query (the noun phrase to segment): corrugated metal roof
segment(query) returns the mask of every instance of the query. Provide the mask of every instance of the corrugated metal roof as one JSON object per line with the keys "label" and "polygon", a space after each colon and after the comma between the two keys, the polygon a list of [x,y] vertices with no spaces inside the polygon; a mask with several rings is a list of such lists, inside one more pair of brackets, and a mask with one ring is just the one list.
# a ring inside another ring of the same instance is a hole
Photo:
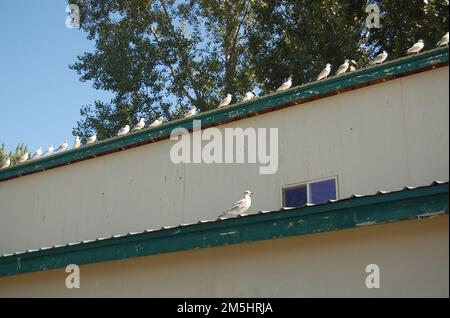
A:
{"label": "corrugated metal roof", "polygon": [[[97,241],[110,240],[127,237],[129,237],[151,232],[164,231],[164,230],[190,227],[199,224],[204,224],[222,222],[235,218],[221,218],[219,217],[215,219],[203,220],[190,223],[182,223],[178,225],[167,226],[163,226],[160,228],[150,229],[146,229],[142,231],[132,232],[121,234],[112,235],[109,237],[104,237],[87,240],[83,240],[79,242],[73,242],[65,244],[61,244],[18,252],[0,255],[0,259],[6,257],[13,255],[19,255],[52,249],[56,249],[62,247],[87,244]],[[379,191],[374,194],[366,195],[362,195],[354,194],[349,197],[338,200],[329,200],[328,202],[320,204],[308,204],[302,208],[288,207],[283,207],[278,210],[272,211],[260,211],[250,214],[239,214],[236,218],[251,218],[256,215],[265,214],[274,214],[282,212],[288,212],[291,210],[303,210],[306,212],[310,207],[332,205],[341,202],[364,198],[376,197],[396,193],[405,192],[417,189],[431,187],[439,185],[448,184],[448,181],[436,181],[426,186],[405,186],[402,190],[388,191]],[[429,217],[433,217],[440,214],[444,214],[445,210],[440,213],[435,213],[419,215],[424,218]],[[359,226],[376,224],[374,223],[363,224],[362,222]]]}

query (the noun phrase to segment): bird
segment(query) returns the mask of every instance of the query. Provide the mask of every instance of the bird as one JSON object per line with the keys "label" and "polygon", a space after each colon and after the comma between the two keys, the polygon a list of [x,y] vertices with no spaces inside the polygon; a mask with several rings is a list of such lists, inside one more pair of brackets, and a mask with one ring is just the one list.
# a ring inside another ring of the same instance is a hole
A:
{"label": "bird", "polygon": [[281,85],[281,86],[277,88],[276,92],[279,92],[284,91],[288,89],[292,86],[292,76],[289,76],[288,80]]}
{"label": "bird", "polygon": [[376,56],[374,60],[370,63],[372,65],[381,64],[387,59],[388,55],[389,54],[385,51],[383,51],[383,52]]}
{"label": "bird", "polygon": [[19,158],[18,163],[22,163],[26,162],[29,158],[29,153],[27,152],[25,153]]}
{"label": "bird", "polygon": [[440,40],[436,45],[436,47],[439,47],[444,46],[449,44],[449,32],[447,32]]}
{"label": "bird", "polygon": [[1,164],[0,169],[4,169],[9,167],[11,165],[11,161],[9,157],[7,157],[4,159],[3,160]]}
{"label": "bird", "polygon": [[242,102],[245,102],[251,100],[255,97],[255,94],[253,92],[249,91],[250,92],[245,93],[245,95],[243,99],[242,98]]}
{"label": "bird", "polygon": [[92,136],[88,137],[87,141],[86,142],[87,145],[90,144],[94,143],[97,139],[97,133],[93,134]]}
{"label": "bird", "polygon": [[244,198],[234,203],[232,207],[228,210],[220,215],[219,217],[236,216],[245,212],[250,208],[251,204],[251,196],[252,192],[248,190],[247,189],[244,193]]}
{"label": "bird", "polygon": [[130,126],[128,125],[126,125],[120,129],[117,134],[117,136],[122,136],[128,134],[129,130],[130,132]]}
{"label": "bird", "polygon": [[63,143],[55,150],[58,151],[64,151],[68,148],[68,144],[66,140],[65,139],[64,143]]}
{"label": "bird", "polygon": [[336,70],[336,75],[339,75],[345,73],[348,69],[350,65],[350,60],[346,59],[345,59],[344,63],[340,66],[339,67],[337,71]]}
{"label": "bird", "polygon": [[32,157],[31,156],[31,160],[36,159],[42,155],[42,147],[40,146],[34,153]]}
{"label": "bird", "polygon": [[325,68],[321,71],[317,78],[317,80],[321,80],[327,78],[331,71],[331,64],[329,63],[327,63]]}
{"label": "bird", "polygon": [[75,149],[79,148],[81,145],[80,137],[79,136],[75,136],[75,138],[74,143],[72,148]]}
{"label": "bird", "polygon": [[188,110],[185,112],[183,117],[186,118],[191,117],[197,114],[197,110],[196,106],[194,106],[189,110]]}
{"label": "bird", "polygon": [[140,118],[139,122],[133,127],[132,131],[137,131],[143,129],[145,125],[145,120],[144,118]]}
{"label": "bird", "polygon": [[406,51],[407,54],[411,54],[418,53],[424,48],[424,41],[421,39],[419,39],[417,43],[416,43]]}
{"label": "bird", "polygon": [[52,154],[54,150],[53,145],[50,145],[46,150],[44,154],[44,156],[47,156]]}
{"label": "bird", "polygon": [[156,127],[162,124],[164,120],[165,119],[161,116],[159,117],[150,124],[149,127]]}
{"label": "bird", "polygon": [[227,95],[220,103],[217,108],[225,107],[226,106],[230,104],[232,99],[232,95],[231,94],[227,94]]}
{"label": "bird", "polygon": [[350,63],[350,72],[356,71],[356,70],[358,66],[357,62],[353,60],[351,60]]}

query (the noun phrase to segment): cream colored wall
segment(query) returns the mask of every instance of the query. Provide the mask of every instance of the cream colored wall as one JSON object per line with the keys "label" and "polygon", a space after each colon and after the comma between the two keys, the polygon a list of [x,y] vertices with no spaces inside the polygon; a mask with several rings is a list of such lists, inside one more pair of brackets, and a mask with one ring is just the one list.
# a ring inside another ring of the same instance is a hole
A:
{"label": "cream colored wall", "polygon": [[[66,272],[62,269],[0,278],[0,297],[212,297],[449,297],[449,247],[448,216],[441,216],[431,219],[413,220],[341,231],[317,234],[176,253],[151,256],[128,260],[80,266],[80,289],[65,289]],[[380,267],[380,289],[367,289],[365,285],[365,266],[375,263]]]}
{"label": "cream colored wall", "polygon": [[200,219],[212,219],[242,196],[243,190],[250,189],[255,193],[250,212],[278,209],[281,205],[281,189],[284,185],[331,176],[338,176],[340,198],[355,194],[372,194],[379,190],[396,190],[408,185],[426,185],[435,180],[449,180],[449,147],[448,66],[297,106],[220,126],[221,131],[226,127],[277,127],[279,131],[279,171],[273,175],[259,175],[259,164],[193,164],[175,165],[170,161],[169,152],[174,142],[167,140],[0,183],[0,254],[112,235],[182,223],[196,222]]}

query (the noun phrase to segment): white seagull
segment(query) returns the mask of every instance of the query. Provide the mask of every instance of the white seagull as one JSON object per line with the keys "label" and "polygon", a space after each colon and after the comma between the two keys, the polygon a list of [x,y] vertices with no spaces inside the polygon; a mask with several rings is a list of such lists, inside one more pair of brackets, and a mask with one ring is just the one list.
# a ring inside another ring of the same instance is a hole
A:
{"label": "white seagull", "polygon": [[92,136],[88,137],[87,141],[86,142],[87,145],[90,144],[94,143],[97,139],[97,133],[93,134]]}
{"label": "white seagull", "polygon": [[185,112],[183,117],[186,118],[191,117],[197,114],[197,110],[196,106],[194,106],[189,110],[188,110]]}
{"label": "white seagull", "polygon": [[357,62],[353,60],[349,61],[351,62],[350,67],[350,72],[356,71],[356,70],[358,66]]}
{"label": "white seagull", "polygon": [[68,148],[68,144],[66,140],[65,139],[64,143],[63,143],[55,150],[58,151],[64,151]]}
{"label": "white seagull", "polygon": [[388,55],[389,54],[385,51],[383,51],[383,52],[376,56],[374,60],[370,63],[372,65],[381,64],[387,59]]}
{"label": "white seagull", "polygon": [[317,78],[317,80],[321,80],[327,78],[331,71],[331,64],[329,63],[327,63],[325,68],[321,71]]}
{"label": "white seagull", "polygon": [[244,198],[243,198],[235,203],[233,205],[230,209],[220,215],[219,217],[221,217],[236,216],[245,212],[250,208],[251,204],[251,196],[249,195],[254,194],[250,191],[248,190],[244,192]]}
{"label": "white seagull", "polygon": [[449,44],[449,32],[447,32],[441,39],[437,44],[436,47],[439,47],[444,46]]}
{"label": "white seagull", "polygon": [[27,151],[26,153],[22,155],[18,161],[18,163],[22,163],[26,162],[29,158],[29,154]]}
{"label": "white seagull", "polygon": [[44,156],[47,156],[52,154],[54,150],[53,145],[50,145],[46,150],[44,154]]}
{"label": "white seagull", "polygon": [[255,97],[255,94],[252,92],[247,92],[242,100],[242,102],[245,102],[251,100]]}
{"label": "white seagull", "polygon": [[282,84],[279,88],[277,88],[276,92],[279,92],[284,91],[288,89],[292,86],[292,76],[289,76],[288,80]]}
{"label": "white seagull", "polygon": [[75,141],[74,139],[73,147],[71,148],[75,149],[79,148],[81,145],[80,137],[79,136],[75,136]]}
{"label": "white seagull", "polygon": [[4,169],[9,167],[11,163],[11,161],[9,157],[7,157],[4,159],[3,160],[1,164],[0,169]]}
{"label": "white seagull", "polygon": [[225,107],[226,106],[230,104],[232,99],[232,95],[231,94],[227,94],[227,95],[220,103],[217,108]]}
{"label": "white seagull", "polygon": [[339,75],[345,73],[348,69],[350,65],[350,61],[351,60],[345,59],[344,63],[340,66],[339,67],[337,71],[336,70],[336,75]]}
{"label": "white seagull", "polygon": [[139,122],[133,127],[132,131],[135,131],[143,129],[145,125],[145,120],[144,118],[140,118]]}
{"label": "white seagull", "polygon": [[42,147],[40,146],[34,153],[32,157],[31,156],[31,160],[36,159],[42,155]]}
{"label": "white seagull", "polygon": [[117,134],[117,136],[122,136],[128,134],[129,130],[130,132],[130,126],[128,125],[126,125],[120,129]]}
{"label": "white seagull", "polygon": [[153,121],[149,126],[150,127],[156,127],[162,124],[164,120],[164,119],[161,115],[160,117]]}
{"label": "white seagull", "polygon": [[417,43],[416,43],[406,51],[407,54],[411,54],[418,53],[424,48],[424,41],[421,39],[419,39]]}

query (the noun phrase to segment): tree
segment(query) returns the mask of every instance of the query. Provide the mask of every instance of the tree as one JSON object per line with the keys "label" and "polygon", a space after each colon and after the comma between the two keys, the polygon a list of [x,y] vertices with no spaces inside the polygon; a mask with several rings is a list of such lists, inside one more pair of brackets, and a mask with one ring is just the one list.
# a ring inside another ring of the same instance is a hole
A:
{"label": "tree", "polygon": [[112,137],[121,126],[139,121],[139,116],[152,120],[162,114],[167,118],[177,117],[188,107],[194,106],[204,111],[215,107],[223,95],[228,92],[243,93],[251,88],[253,78],[248,60],[246,38],[251,20],[251,1],[219,1],[197,0],[186,1],[164,0],[122,0],[110,1],[81,0],[73,2],[80,7],[81,27],[96,44],[95,52],[82,54],[71,68],[79,73],[82,81],[93,81],[94,88],[113,92],[114,98],[109,102],[95,101],[93,105],[83,106],[81,110],[82,119],[73,133],[86,137],[96,130],[99,138]]}
{"label": "tree", "polygon": [[[100,139],[111,137],[125,124],[134,124],[141,116],[151,121],[162,114],[168,119],[179,117],[186,108],[195,106],[202,111],[213,109],[224,95],[230,93],[239,99],[240,95],[259,86],[263,94],[272,91],[290,75],[294,75],[294,86],[312,81],[328,62],[336,69],[347,58],[355,60],[363,67],[381,50],[388,50],[391,59],[403,56],[406,49],[422,37],[430,49],[448,29],[448,0],[442,0],[374,1],[360,0],[153,0],[115,0],[107,1],[85,0],[70,1],[80,6],[81,27],[95,43],[95,51],[82,54],[71,67],[78,72],[82,81],[92,81],[94,88],[110,91],[114,96],[110,102],[100,101],[81,107],[81,119],[73,132],[85,137],[96,130]],[[381,28],[368,30],[365,25],[368,14],[365,10],[369,2],[380,6]]]}

